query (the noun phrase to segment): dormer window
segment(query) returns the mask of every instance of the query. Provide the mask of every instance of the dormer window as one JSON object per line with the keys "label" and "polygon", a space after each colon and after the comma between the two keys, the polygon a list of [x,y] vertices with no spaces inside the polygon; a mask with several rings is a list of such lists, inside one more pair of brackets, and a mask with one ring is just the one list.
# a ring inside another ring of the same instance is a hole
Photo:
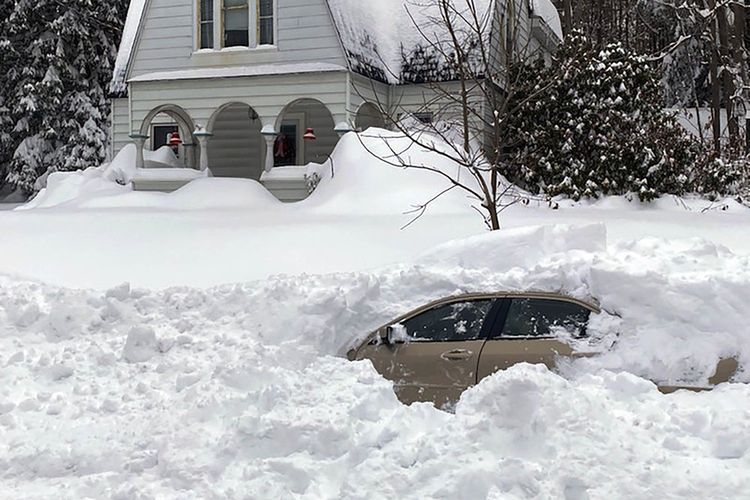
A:
{"label": "dormer window", "polygon": [[199,42],[198,47],[202,49],[214,48],[214,39],[213,35],[214,31],[214,4],[213,0],[200,0],[199,34]]}
{"label": "dormer window", "polygon": [[258,45],[274,45],[274,25],[273,4],[273,0],[259,0],[258,19]]}
{"label": "dormer window", "polygon": [[249,17],[248,0],[223,0],[223,27],[224,31],[223,38],[223,47],[249,46]]}
{"label": "dormer window", "polygon": [[198,16],[197,49],[220,49],[234,47],[250,47],[275,45],[275,13],[273,0],[198,0],[199,9]]}

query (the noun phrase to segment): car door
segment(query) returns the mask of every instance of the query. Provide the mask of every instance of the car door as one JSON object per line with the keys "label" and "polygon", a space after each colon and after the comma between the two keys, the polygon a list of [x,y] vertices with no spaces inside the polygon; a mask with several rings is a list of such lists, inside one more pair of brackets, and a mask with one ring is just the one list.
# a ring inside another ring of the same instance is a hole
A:
{"label": "car door", "polygon": [[406,319],[391,327],[401,339],[388,343],[377,338],[359,348],[356,359],[370,359],[377,370],[386,378],[394,382],[394,388],[400,400],[407,404],[418,401],[432,402],[439,407],[455,402],[464,390],[475,384],[479,356],[488,333],[490,323],[487,319],[494,311],[495,299],[460,300],[441,304]]}
{"label": "car door", "polygon": [[529,297],[514,297],[503,300],[495,323],[480,356],[477,375],[479,380],[499,370],[503,370],[518,363],[543,364],[554,370],[558,357],[570,357],[578,355],[563,338],[579,338],[586,335],[586,328],[591,310],[576,302],[564,299]]}

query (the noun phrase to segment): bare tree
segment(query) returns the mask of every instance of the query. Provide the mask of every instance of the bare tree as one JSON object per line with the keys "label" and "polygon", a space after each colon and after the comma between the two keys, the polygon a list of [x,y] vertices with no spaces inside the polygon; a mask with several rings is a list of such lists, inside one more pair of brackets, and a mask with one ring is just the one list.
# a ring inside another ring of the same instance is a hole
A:
{"label": "bare tree", "polygon": [[[530,100],[544,93],[550,85],[541,83],[533,94],[517,98],[508,65],[527,58],[541,56],[531,51],[525,30],[520,29],[528,14],[525,2],[514,0],[496,3],[478,0],[420,0],[418,4],[410,5],[406,12],[421,37],[417,46],[404,51],[403,64],[408,70],[391,76],[401,83],[419,84],[423,90],[421,103],[405,102],[397,97],[391,103],[377,102],[382,109],[388,109],[389,126],[409,140],[407,148],[398,151],[391,141],[384,141],[390,153],[385,156],[370,152],[393,166],[427,171],[446,179],[446,188],[431,198],[415,204],[412,222],[424,214],[431,204],[447,193],[457,191],[464,193],[484,220],[490,230],[501,229],[500,213],[516,203],[528,203],[530,197],[503,177],[503,153],[512,145],[506,143],[508,118]],[[459,167],[457,172],[449,172],[433,165],[415,162],[409,152],[412,147],[422,149],[446,158]],[[418,52],[418,61],[429,60],[429,71],[414,67],[412,59]],[[377,100],[378,93],[371,88],[357,90],[362,94],[367,89]],[[411,116],[416,119],[404,120],[404,116]],[[410,75],[405,81],[404,72]]]}
{"label": "bare tree", "polygon": [[[743,0],[694,0],[687,2],[676,0],[655,0],[662,8],[670,11],[677,24],[679,36],[666,47],[654,54],[654,60],[670,57],[692,44],[704,47],[704,59],[691,59],[690,64],[696,67],[705,66],[708,70],[710,94],[706,100],[711,112],[712,147],[717,155],[742,156],[747,152],[746,141],[742,141],[746,96],[748,88],[747,71],[747,51],[745,38],[746,8]],[[694,100],[697,109],[700,105],[701,99],[693,82]],[[729,141],[723,141],[725,131]]]}

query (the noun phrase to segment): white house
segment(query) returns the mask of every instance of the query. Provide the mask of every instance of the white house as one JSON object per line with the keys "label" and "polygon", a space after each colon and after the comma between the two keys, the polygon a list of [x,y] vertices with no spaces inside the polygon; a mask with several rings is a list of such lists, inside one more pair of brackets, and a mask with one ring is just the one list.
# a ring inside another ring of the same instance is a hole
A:
{"label": "white house", "polygon": [[[404,113],[414,113],[420,120],[431,121],[435,105],[429,81],[445,78],[424,53],[424,39],[415,23],[429,15],[424,1],[404,0],[132,0],[113,78],[112,137],[113,154],[132,140],[139,148],[139,164],[143,166],[143,148],[154,149],[179,135],[180,161],[188,168],[211,171],[212,175],[260,179],[282,200],[295,200],[307,196],[302,170],[292,166],[324,161],[344,132],[382,125]],[[560,19],[550,0],[476,0],[492,17],[491,43],[503,45],[504,31],[518,33],[519,44],[549,55],[561,41]],[[306,132],[312,132],[316,140],[302,140]]]}

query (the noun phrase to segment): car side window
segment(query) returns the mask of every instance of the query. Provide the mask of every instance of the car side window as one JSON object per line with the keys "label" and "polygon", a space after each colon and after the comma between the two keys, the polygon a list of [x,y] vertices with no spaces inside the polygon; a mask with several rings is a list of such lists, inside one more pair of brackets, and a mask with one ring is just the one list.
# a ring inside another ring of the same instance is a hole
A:
{"label": "car side window", "polygon": [[428,341],[439,342],[476,340],[481,338],[482,328],[484,321],[492,306],[494,300],[475,300],[452,303],[431,309],[402,322],[406,334],[410,341]]}
{"label": "car side window", "polygon": [[577,304],[566,301],[549,299],[522,298],[520,299],[512,299],[510,305],[501,336],[506,337],[547,337],[562,333],[566,333],[576,338],[584,337],[586,333],[586,327],[590,314],[588,309]]}

